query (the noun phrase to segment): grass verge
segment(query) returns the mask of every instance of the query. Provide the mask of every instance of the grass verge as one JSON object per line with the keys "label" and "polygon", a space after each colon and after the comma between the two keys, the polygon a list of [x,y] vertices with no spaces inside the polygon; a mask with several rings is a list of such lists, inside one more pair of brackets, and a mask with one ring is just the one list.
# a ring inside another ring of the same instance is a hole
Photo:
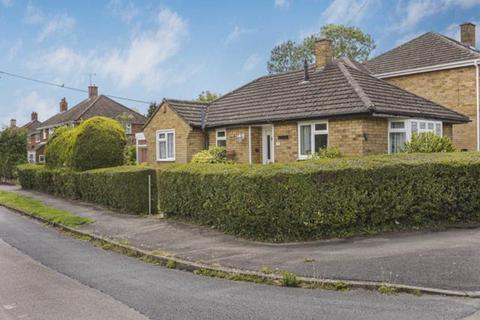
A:
{"label": "grass verge", "polygon": [[10,192],[0,191],[0,205],[4,205],[11,208],[22,211],[35,216],[38,216],[50,222],[72,227],[90,223],[94,221],[88,218],[77,216],[67,211],[62,210],[46,206],[46,205],[39,201],[33,199],[29,197],[20,195],[16,193]]}

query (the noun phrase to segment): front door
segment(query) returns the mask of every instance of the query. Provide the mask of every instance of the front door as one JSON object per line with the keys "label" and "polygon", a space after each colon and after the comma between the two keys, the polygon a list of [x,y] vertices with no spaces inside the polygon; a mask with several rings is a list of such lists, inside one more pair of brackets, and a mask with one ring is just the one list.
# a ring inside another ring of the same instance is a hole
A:
{"label": "front door", "polygon": [[263,159],[262,163],[265,164],[272,163],[273,161],[273,146],[272,127],[270,126],[265,126],[267,127],[262,127],[262,133],[263,147],[262,145],[263,153]]}

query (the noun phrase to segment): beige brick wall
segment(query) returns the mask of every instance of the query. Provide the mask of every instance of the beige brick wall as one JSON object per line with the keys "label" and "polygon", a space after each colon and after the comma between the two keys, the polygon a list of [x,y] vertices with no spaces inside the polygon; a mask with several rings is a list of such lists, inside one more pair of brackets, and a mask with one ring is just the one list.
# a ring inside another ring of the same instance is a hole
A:
{"label": "beige brick wall", "polygon": [[476,150],[476,72],[474,67],[468,67],[445,70],[384,79],[397,86],[457,111],[469,117],[471,122],[467,124],[453,125],[453,141],[457,148],[461,149]]}
{"label": "beige brick wall", "polygon": [[448,124],[444,123],[443,126],[443,136],[446,136],[450,138],[451,140],[453,137],[453,129],[452,124]]}
{"label": "beige brick wall", "polygon": [[173,163],[169,162],[157,161],[156,156],[156,131],[164,129],[175,129],[175,163],[188,163],[193,155],[202,149],[203,143],[203,136],[200,130],[196,129],[193,129],[168,106],[168,104],[163,104],[161,108],[147,126],[145,127],[144,132],[147,143],[147,163],[151,165],[163,165]]}
{"label": "beige brick wall", "polygon": [[[286,123],[278,123],[274,125],[274,138],[275,158],[275,162],[283,163],[286,162],[290,162],[298,160],[298,127],[297,122],[290,122]],[[278,139],[282,136],[287,139]]]}

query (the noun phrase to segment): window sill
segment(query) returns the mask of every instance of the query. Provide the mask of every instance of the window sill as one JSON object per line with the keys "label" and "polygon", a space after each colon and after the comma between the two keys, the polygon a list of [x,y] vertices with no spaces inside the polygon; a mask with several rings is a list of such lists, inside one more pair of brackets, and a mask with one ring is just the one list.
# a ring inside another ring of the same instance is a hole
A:
{"label": "window sill", "polygon": [[155,161],[160,162],[175,162],[175,159],[158,159]]}

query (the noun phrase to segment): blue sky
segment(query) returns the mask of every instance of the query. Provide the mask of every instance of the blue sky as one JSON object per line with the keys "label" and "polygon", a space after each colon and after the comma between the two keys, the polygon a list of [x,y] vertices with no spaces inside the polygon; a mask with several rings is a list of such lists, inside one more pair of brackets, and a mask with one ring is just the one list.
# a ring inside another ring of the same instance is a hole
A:
{"label": "blue sky", "polygon": [[[458,39],[458,26],[461,22],[470,21],[480,24],[480,0],[405,0],[393,1],[371,0],[274,0],[210,1],[191,0],[151,1],[116,0],[46,1],[0,0],[0,47],[1,55],[0,70],[24,75],[86,89],[89,82],[88,73],[96,73],[94,80],[102,93],[149,101],[160,101],[164,97],[193,99],[203,90],[225,93],[265,73],[270,51],[273,46],[288,39],[299,41],[305,36],[318,32],[324,23],[340,23],[357,26],[374,37],[377,43],[376,55],[427,31],[436,31]],[[15,79],[1,74],[0,83],[0,125],[6,125],[10,118],[16,118],[20,125],[28,121],[31,111],[37,111],[41,120],[45,120],[57,112],[59,99],[66,97],[70,107],[84,99],[86,94]],[[146,112],[147,104],[121,102],[142,112]]]}

